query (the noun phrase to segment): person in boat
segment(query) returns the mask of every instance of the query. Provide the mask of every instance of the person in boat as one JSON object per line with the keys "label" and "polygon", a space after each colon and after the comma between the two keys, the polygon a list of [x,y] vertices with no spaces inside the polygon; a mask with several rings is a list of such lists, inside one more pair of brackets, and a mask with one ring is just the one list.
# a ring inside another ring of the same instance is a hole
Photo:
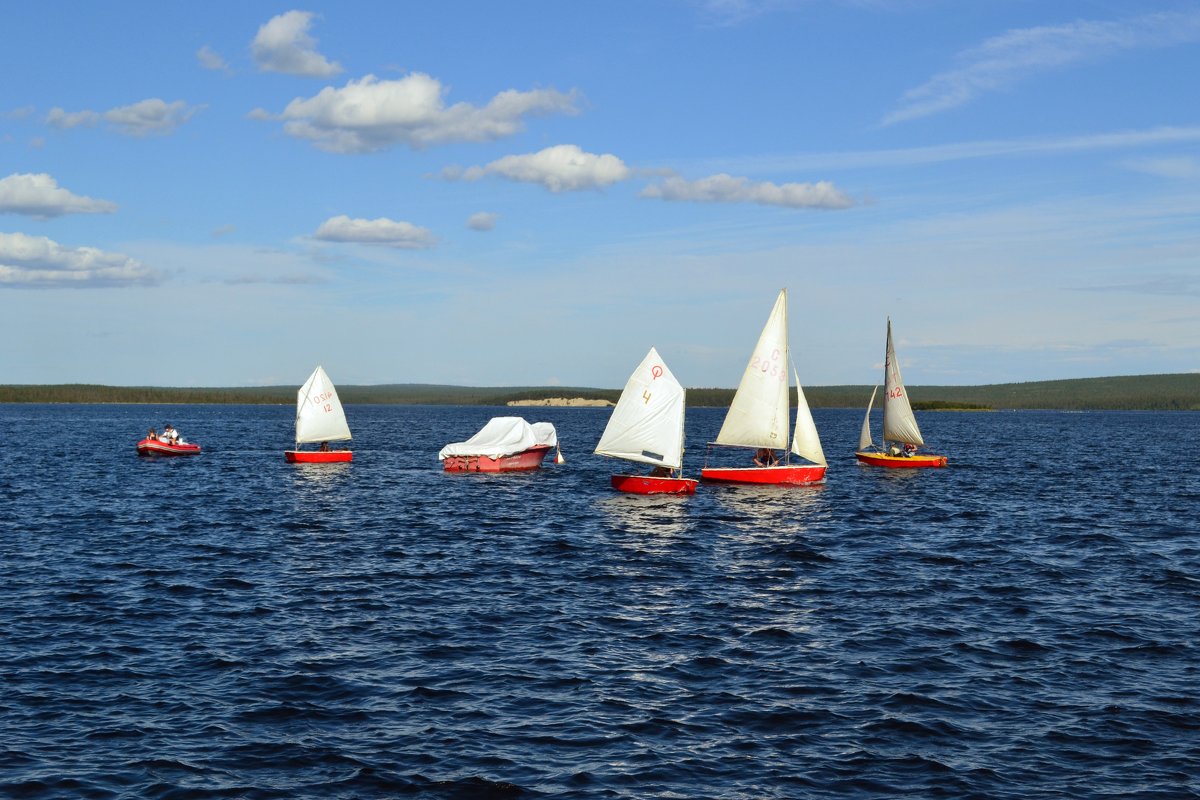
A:
{"label": "person in boat", "polygon": [[901,449],[897,444],[893,443],[888,449],[887,454],[890,456],[897,457],[901,455]]}
{"label": "person in boat", "polygon": [[319,448],[319,452],[329,452],[330,450],[329,444],[326,440],[326,442],[321,442]]}
{"label": "person in boat", "polygon": [[903,457],[911,457],[915,454],[916,450],[916,446],[910,443],[905,443],[902,452]]}
{"label": "person in boat", "polygon": [[778,465],[778,458],[771,448],[759,448],[756,453],[754,459],[754,465],[761,467],[768,467]]}
{"label": "person in boat", "polygon": [[151,440],[158,440],[158,434],[154,428],[149,428],[146,439]]}
{"label": "person in boat", "polygon": [[650,477],[661,478],[665,478],[670,477],[671,471],[669,467],[660,465],[652,469],[649,475]]}
{"label": "person in boat", "polygon": [[162,436],[162,440],[169,444],[177,444],[181,440],[177,430],[172,427],[170,423],[164,425],[164,431]]}

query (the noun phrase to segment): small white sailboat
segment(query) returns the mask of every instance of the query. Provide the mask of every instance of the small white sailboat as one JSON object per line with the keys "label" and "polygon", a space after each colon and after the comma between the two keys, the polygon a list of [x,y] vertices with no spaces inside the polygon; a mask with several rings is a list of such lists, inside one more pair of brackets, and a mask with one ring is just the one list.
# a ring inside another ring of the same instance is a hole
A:
{"label": "small white sailboat", "polygon": [[[734,483],[803,485],[824,481],[827,465],[817,430],[795,370],[797,408],[795,426],[790,448],[788,431],[790,394],[788,383],[790,357],[788,347],[786,289],[782,289],[752,354],[714,445],[757,448],[753,467],[703,467],[701,479]],[[812,463],[790,464],[791,454],[806,459]],[[774,450],[784,450],[784,463],[780,464]]]}
{"label": "small white sailboat", "polygon": [[686,391],[669,370],[653,346],[646,356],[630,376],[617,403],[595,450],[596,454],[650,465],[654,468],[649,475],[616,474],[611,476],[611,486],[620,491],[639,494],[694,494],[697,480],[682,477],[681,470],[684,447],[684,424]]}
{"label": "small white sailboat", "polygon": [[[329,450],[328,442],[351,440],[351,436],[344,411],[333,384],[321,366],[317,366],[306,382],[298,391],[295,424],[295,435],[296,449],[285,451],[285,458],[288,462],[323,463],[352,461],[352,452],[348,450]],[[320,443],[319,450],[300,450],[300,444]]]}
{"label": "small white sailboat", "polygon": [[861,431],[856,458],[864,464],[894,468],[925,468],[946,466],[947,460],[946,456],[916,452],[916,448],[925,445],[904,386],[894,348],[890,318],[887,322],[887,333],[884,370],[883,429],[882,445],[875,449],[870,429],[870,415],[877,389],[873,390]]}

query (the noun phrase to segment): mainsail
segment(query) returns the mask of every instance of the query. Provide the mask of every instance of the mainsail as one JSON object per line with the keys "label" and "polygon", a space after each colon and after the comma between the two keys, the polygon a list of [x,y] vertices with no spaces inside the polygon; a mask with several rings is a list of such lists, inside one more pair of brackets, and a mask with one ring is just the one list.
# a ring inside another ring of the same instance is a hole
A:
{"label": "mainsail", "polygon": [[295,428],[296,444],[348,440],[352,438],[342,406],[332,383],[322,367],[318,366],[298,392]]}
{"label": "mainsail", "polygon": [[685,403],[685,390],[666,366],[653,346],[629,378],[595,450],[597,454],[680,470],[682,462]]}
{"label": "mainsail", "polygon": [[793,374],[795,378],[797,393],[797,406],[795,428],[792,444],[791,452],[818,464],[823,465],[827,464],[812,415],[801,386],[798,375],[793,364]]}
{"label": "mainsail", "polygon": [[870,416],[876,394],[879,387],[877,385],[873,390],[864,418],[859,439],[858,450],[863,451],[873,446],[873,441],[870,428]]}
{"label": "mainsail", "polygon": [[725,445],[784,449],[788,448],[789,396],[787,372],[788,355],[787,334],[786,288],[780,293],[756,345],[715,443]]}
{"label": "mainsail", "polygon": [[883,404],[883,441],[896,441],[919,445],[924,443],[911,408],[902,379],[893,344],[890,317],[887,323],[887,340],[885,360],[885,396]]}

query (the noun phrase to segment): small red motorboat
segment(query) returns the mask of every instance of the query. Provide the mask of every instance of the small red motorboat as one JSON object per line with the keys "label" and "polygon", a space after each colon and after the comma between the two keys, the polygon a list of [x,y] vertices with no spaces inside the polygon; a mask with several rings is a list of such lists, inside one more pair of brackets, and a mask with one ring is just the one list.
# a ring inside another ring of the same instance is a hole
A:
{"label": "small red motorboat", "polygon": [[733,467],[704,467],[701,471],[701,479],[708,481],[743,484],[764,485],[804,485],[824,482],[827,467],[823,465],[799,464],[801,465],[785,465],[737,468]]}
{"label": "small red motorboat", "polygon": [[172,443],[162,441],[157,438],[147,438],[137,442],[137,451],[140,456],[170,456],[195,455],[201,453],[201,448],[198,444],[180,442]]}
{"label": "small red motorboat", "polygon": [[697,480],[680,477],[662,477],[646,475],[637,475],[615,474],[611,476],[611,484],[613,489],[623,492],[644,495],[664,494],[687,495],[695,495]]}
{"label": "small red motorboat", "polygon": [[555,428],[551,423],[542,422],[531,424],[519,417],[497,417],[491,419],[480,431],[466,441],[446,445],[438,454],[445,472],[503,472],[536,470],[540,467],[546,454],[558,445]]}

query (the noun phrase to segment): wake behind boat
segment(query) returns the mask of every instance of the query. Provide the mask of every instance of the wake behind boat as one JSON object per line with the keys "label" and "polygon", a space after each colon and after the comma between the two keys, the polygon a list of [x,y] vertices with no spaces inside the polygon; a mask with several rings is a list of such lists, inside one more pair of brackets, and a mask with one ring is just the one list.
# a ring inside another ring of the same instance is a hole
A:
{"label": "wake behind boat", "polygon": [[[752,354],[718,436],[713,444],[757,449],[753,467],[711,467],[706,464],[700,473],[703,480],[742,484],[775,485],[805,485],[824,481],[827,464],[816,428],[794,367],[791,372],[796,377],[797,403],[795,427],[789,450],[788,437],[789,409],[787,311],[786,289],[782,289]],[[790,464],[791,454],[807,459],[811,464]],[[774,450],[784,450],[784,463],[779,463]]]}
{"label": "wake behind boat", "polygon": [[[550,422],[529,423],[521,417],[494,417],[478,432],[467,441],[448,444],[438,454],[445,472],[497,472],[526,471],[539,469],[545,456],[552,448],[557,449],[558,445],[556,430]],[[561,464],[561,452],[556,458]]]}
{"label": "wake behind boat", "polygon": [[[286,462],[292,463],[327,463],[352,461],[352,451],[343,449],[331,450],[328,446],[328,442],[352,440],[343,408],[332,382],[319,364],[298,392],[295,425],[295,449],[284,452]],[[318,450],[300,450],[300,444],[320,443]]]}
{"label": "wake behind boat", "polygon": [[650,465],[654,468],[649,475],[613,474],[610,480],[613,488],[623,492],[639,494],[694,494],[697,480],[681,477],[683,449],[685,405],[685,392],[653,347],[628,379],[595,450],[597,454]]}
{"label": "wake behind boat", "polygon": [[890,318],[887,322],[887,333],[884,370],[883,435],[882,444],[876,448],[873,442],[870,427],[870,415],[878,387],[872,393],[860,433],[860,437],[856,457],[859,462],[867,465],[891,468],[931,468],[946,467],[947,456],[919,452],[917,448],[924,444],[904,386],[894,348]]}

